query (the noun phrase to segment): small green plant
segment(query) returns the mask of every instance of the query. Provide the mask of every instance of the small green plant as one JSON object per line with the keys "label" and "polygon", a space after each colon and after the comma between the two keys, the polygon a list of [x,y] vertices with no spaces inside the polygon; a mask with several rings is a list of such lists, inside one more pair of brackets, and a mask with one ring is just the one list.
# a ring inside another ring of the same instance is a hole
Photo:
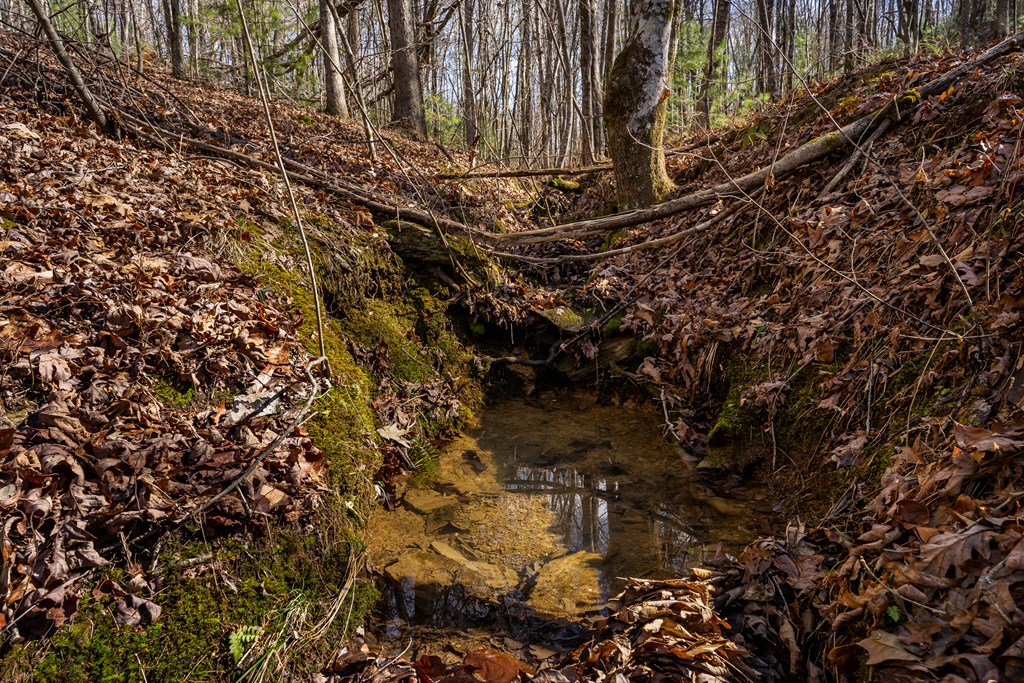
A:
{"label": "small green plant", "polygon": [[899,623],[902,616],[901,610],[898,606],[894,605],[890,605],[886,610],[886,615],[889,620],[894,624]]}
{"label": "small green plant", "polygon": [[244,657],[252,645],[257,642],[264,632],[263,627],[251,625],[247,625],[239,628],[229,635],[229,651],[235,663],[238,664]]}

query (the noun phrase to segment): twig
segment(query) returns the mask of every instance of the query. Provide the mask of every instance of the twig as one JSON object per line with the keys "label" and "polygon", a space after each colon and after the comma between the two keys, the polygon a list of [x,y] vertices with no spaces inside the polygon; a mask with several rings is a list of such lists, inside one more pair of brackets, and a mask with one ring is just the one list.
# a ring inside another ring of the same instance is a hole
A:
{"label": "twig", "polygon": [[[311,386],[309,396],[291,423],[268,445],[260,452],[247,468],[218,493],[198,507],[165,525],[156,526],[135,538],[130,539],[127,543],[132,544],[141,542],[178,527],[208,510],[217,502],[240,486],[284,440],[303,420],[319,393],[319,385],[312,373],[312,369],[325,361],[323,356],[310,362],[304,369],[307,378]],[[97,549],[101,554],[117,546],[118,542],[111,542]]]}
{"label": "twig", "polygon": [[296,225],[299,231],[306,259],[314,301],[320,353],[321,357],[317,362],[325,362],[328,378],[331,372],[329,362],[326,357],[325,333],[320,296],[311,252],[302,219],[288,175],[284,160],[281,153],[269,105],[268,96],[265,90],[259,67],[259,61],[252,41],[244,11],[240,0],[236,0],[236,5],[242,25],[243,33],[253,68],[254,74],[276,159],[286,188]]}
{"label": "twig", "polygon": [[[719,212],[706,221],[677,232],[658,238],[619,248],[601,252],[581,254],[570,254],[557,257],[534,257],[504,252],[493,252],[495,256],[522,261],[535,264],[555,264],[569,262],[582,262],[598,260],[666,246],[676,243],[691,235],[704,231],[747,206],[741,203],[737,203],[727,209]],[[756,196],[764,187],[753,190],[752,196]],[[524,240],[522,244],[533,244],[533,240]]]}
{"label": "twig", "polygon": [[876,141],[888,130],[891,120],[885,119],[882,123],[869,137],[865,142],[863,147],[856,146],[848,161],[824,188],[820,194],[826,195],[836,187],[846,176],[853,168],[864,152],[864,147],[870,147]]}
{"label": "twig", "polygon": [[226,487],[199,507],[195,508],[175,522],[175,527],[195,517],[209,509],[221,499],[233,491],[257,469],[262,463],[284,440],[301,422],[317,397],[319,390],[319,385],[312,373],[312,369],[322,363],[326,362],[326,356],[321,356],[308,364],[304,370],[311,385],[310,393],[300,411],[288,426],[251,462],[249,466]]}

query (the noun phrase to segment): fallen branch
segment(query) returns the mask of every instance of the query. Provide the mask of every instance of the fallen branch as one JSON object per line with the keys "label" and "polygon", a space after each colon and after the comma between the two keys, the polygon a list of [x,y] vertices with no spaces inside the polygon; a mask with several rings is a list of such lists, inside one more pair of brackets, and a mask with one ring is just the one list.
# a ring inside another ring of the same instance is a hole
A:
{"label": "fallen branch", "polygon": [[[580,254],[571,254],[554,257],[534,257],[502,252],[494,252],[495,256],[515,259],[538,265],[553,265],[561,263],[594,261],[603,259],[666,246],[676,243],[694,234],[704,231],[737,212],[747,205],[740,203],[735,203],[727,209],[719,212],[706,221],[662,237],[619,248],[601,252]],[[755,197],[764,189],[763,187],[754,189],[750,196]]]}
{"label": "fallen branch", "polygon": [[[481,239],[491,239],[493,235],[418,207],[402,206],[391,203],[379,196],[347,184],[319,170],[289,159],[284,159],[289,179],[311,187],[330,192],[364,207],[379,217],[411,221],[426,225],[432,225],[449,233]],[[137,137],[159,143],[169,142],[175,145],[202,151],[237,162],[243,166],[260,169],[280,175],[280,169],[275,165],[233,150],[179,134],[125,113],[119,113],[124,129]]]}
{"label": "fallen branch", "polygon": [[966,62],[931,81],[918,90],[905,93],[878,110],[834,131],[810,141],[768,166],[736,179],[652,206],[599,218],[569,223],[504,235],[495,235],[494,240],[521,244],[532,244],[559,240],[568,234],[603,231],[607,232],[639,225],[661,219],[716,202],[723,195],[739,192],[747,194],[764,185],[769,179],[778,180],[800,168],[823,158],[832,152],[858,145],[855,141],[863,138],[888,119],[898,124],[924,100],[940,94],[985,63],[1019,50],[1024,43],[1024,30],[994,46],[973,60]]}
{"label": "fallen branch", "polygon": [[112,136],[115,132],[110,119],[105,114],[89,88],[86,84],[80,71],[67,53],[62,39],[54,27],[39,0],[26,0],[45,34],[56,57],[64,69],[74,89],[83,103],[90,117],[104,132]]}
{"label": "fallen branch", "polygon": [[890,127],[891,121],[887,119],[879,126],[874,131],[865,142],[863,146],[858,145],[854,150],[848,161],[824,188],[821,192],[821,195],[826,195],[838,186],[859,161],[866,148],[870,148]]}
{"label": "fallen branch", "polygon": [[437,174],[436,178],[443,179],[505,178],[511,178],[568,175],[573,176],[599,173],[612,170],[613,166],[609,163],[585,167],[573,168],[552,168],[480,171],[469,171],[462,173],[449,173]]}

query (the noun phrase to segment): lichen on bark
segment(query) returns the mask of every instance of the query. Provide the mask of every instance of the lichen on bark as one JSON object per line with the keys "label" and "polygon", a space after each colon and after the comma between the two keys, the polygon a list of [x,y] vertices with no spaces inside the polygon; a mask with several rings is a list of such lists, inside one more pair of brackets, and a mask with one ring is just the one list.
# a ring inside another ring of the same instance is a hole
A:
{"label": "lichen on bark", "polygon": [[665,170],[663,138],[666,115],[666,101],[669,91],[667,78],[671,20],[673,11],[673,0],[636,0],[632,5],[629,35],[611,70],[605,101],[605,116],[609,149],[615,170],[620,210],[639,208],[660,202],[673,186]]}

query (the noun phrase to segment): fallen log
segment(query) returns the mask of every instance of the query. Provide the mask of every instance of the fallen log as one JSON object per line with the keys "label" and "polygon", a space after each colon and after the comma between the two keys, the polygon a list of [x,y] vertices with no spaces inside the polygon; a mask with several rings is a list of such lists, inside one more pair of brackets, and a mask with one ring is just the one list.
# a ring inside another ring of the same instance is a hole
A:
{"label": "fallen log", "polygon": [[831,153],[849,147],[858,147],[858,141],[886,121],[891,121],[889,125],[903,121],[923,100],[939,95],[983,64],[1021,49],[1024,44],[1024,30],[997,44],[974,59],[946,72],[915,91],[910,91],[894,99],[883,107],[849,124],[806,143],[771,164],[739,178],[732,179],[715,186],[644,208],[619,213],[599,218],[579,221],[515,233],[494,236],[494,240],[522,245],[556,241],[568,235],[612,231],[635,226],[676,215],[685,211],[715,203],[724,195],[737,193],[748,194],[758,188],[763,187],[768,179],[778,180],[809,164],[819,160]]}

